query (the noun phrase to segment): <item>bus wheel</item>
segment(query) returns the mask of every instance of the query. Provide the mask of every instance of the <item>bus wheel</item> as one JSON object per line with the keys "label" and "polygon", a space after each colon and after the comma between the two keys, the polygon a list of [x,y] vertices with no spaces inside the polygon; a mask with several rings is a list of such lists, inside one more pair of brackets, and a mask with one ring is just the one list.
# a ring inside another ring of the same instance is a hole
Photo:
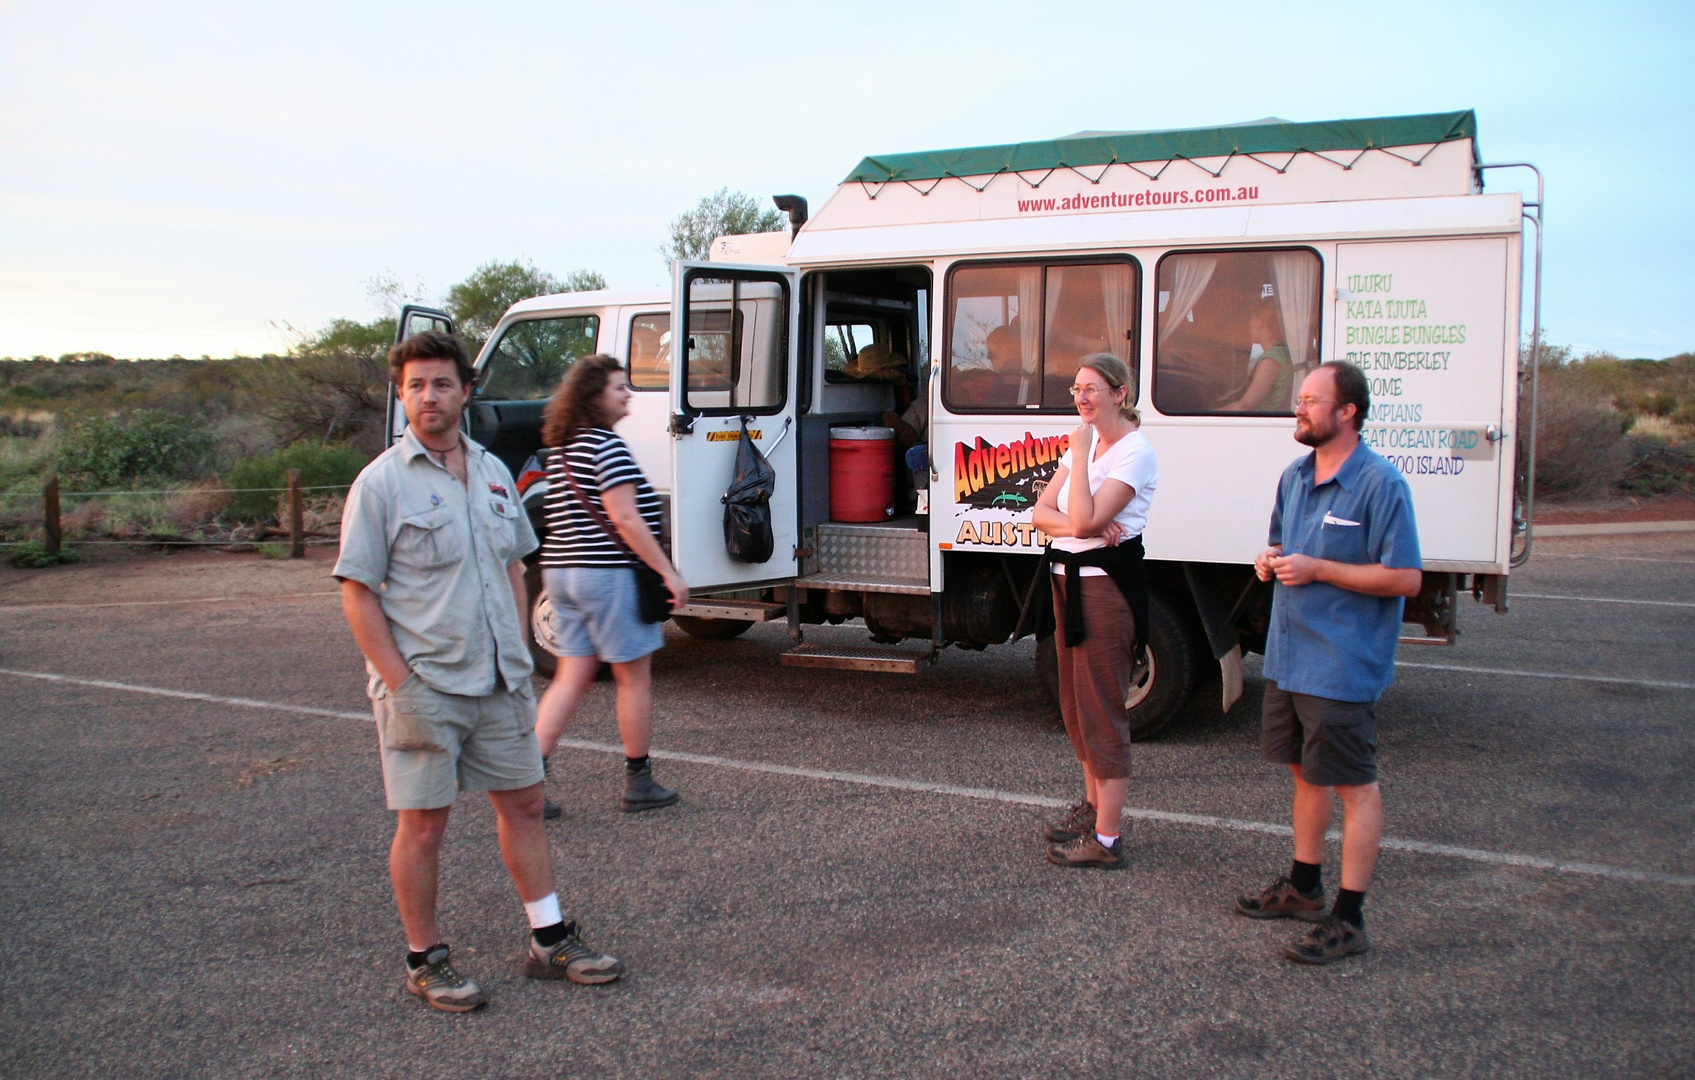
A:
{"label": "bus wheel", "polygon": [[[1171,602],[1156,591],[1150,597],[1147,669],[1141,679],[1129,689],[1126,700],[1133,742],[1150,740],[1178,715],[1195,689],[1200,661],[1196,644]],[[1039,681],[1051,701],[1058,703],[1058,669],[1055,639],[1051,637],[1038,642],[1036,654]]]}
{"label": "bus wheel", "polygon": [[538,564],[526,567],[524,578],[529,599],[527,636],[534,665],[537,674],[550,679],[554,676],[557,666],[557,655],[548,648],[554,641],[551,619],[551,603],[542,582],[541,568]]}
{"label": "bus wheel", "polygon": [[693,616],[674,616],[673,621],[679,628],[692,637],[709,640],[728,640],[739,636],[751,628],[754,622],[747,620],[695,617]]}

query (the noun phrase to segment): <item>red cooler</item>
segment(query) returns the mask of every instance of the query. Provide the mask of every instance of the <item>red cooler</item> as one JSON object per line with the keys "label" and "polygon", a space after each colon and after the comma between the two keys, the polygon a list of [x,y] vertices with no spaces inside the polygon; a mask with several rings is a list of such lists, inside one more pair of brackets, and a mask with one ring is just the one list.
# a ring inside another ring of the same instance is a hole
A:
{"label": "red cooler", "polygon": [[879,426],[853,427],[833,427],[830,432],[830,517],[832,521],[859,523],[882,522],[892,518],[895,487],[896,445],[893,428]]}

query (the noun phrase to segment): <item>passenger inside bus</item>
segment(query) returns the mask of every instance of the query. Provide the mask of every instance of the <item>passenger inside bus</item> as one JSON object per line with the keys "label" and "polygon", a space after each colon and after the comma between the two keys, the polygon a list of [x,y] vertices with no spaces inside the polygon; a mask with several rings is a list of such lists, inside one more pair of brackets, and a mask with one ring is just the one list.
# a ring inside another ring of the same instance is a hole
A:
{"label": "passenger inside bus", "polygon": [[1274,297],[1262,297],[1250,302],[1248,351],[1246,356],[1245,379],[1241,393],[1219,407],[1221,411],[1282,413],[1288,411],[1293,381],[1293,367],[1288,348],[1282,341],[1283,336]]}
{"label": "passenger inside bus", "polygon": [[1318,359],[1319,259],[1311,250],[1298,250],[1175,254],[1162,259],[1159,270],[1159,305],[1154,362],[1154,405],[1166,415],[1241,413],[1292,416],[1293,387]]}

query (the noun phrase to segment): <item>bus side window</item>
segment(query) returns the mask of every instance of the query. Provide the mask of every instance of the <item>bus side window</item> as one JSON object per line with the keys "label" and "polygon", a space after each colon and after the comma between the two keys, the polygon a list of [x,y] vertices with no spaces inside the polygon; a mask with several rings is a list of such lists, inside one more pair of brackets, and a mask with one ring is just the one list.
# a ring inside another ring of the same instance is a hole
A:
{"label": "bus side window", "polygon": [[943,386],[945,402],[953,408],[1023,411],[1071,412],[1074,408],[1069,391],[1081,359],[1092,353],[1108,352],[1124,360],[1135,378],[1136,267],[1128,259],[1097,262],[1034,263],[960,266],[950,274],[950,338]]}
{"label": "bus side window", "polygon": [[664,390],[668,388],[671,353],[669,312],[635,315],[631,324],[628,358],[630,384],[636,390]]}
{"label": "bus side window", "polygon": [[1319,362],[1319,318],[1321,266],[1318,254],[1306,249],[1289,250],[1173,253],[1160,261],[1152,396],[1157,410],[1168,415],[1240,414],[1289,416],[1302,377]]}

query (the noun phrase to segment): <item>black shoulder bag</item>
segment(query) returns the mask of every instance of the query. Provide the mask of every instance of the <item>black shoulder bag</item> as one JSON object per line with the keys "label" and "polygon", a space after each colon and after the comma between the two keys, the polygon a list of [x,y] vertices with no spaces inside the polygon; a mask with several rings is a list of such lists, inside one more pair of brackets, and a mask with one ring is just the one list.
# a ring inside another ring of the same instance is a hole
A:
{"label": "black shoulder bag", "polygon": [[670,618],[673,606],[671,593],[662,575],[651,567],[632,550],[617,530],[585,495],[575,479],[569,460],[564,460],[563,471],[566,479],[578,499],[599,527],[634,560],[633,569],[637,586],[639,615],[644,623],[658,623]]}

